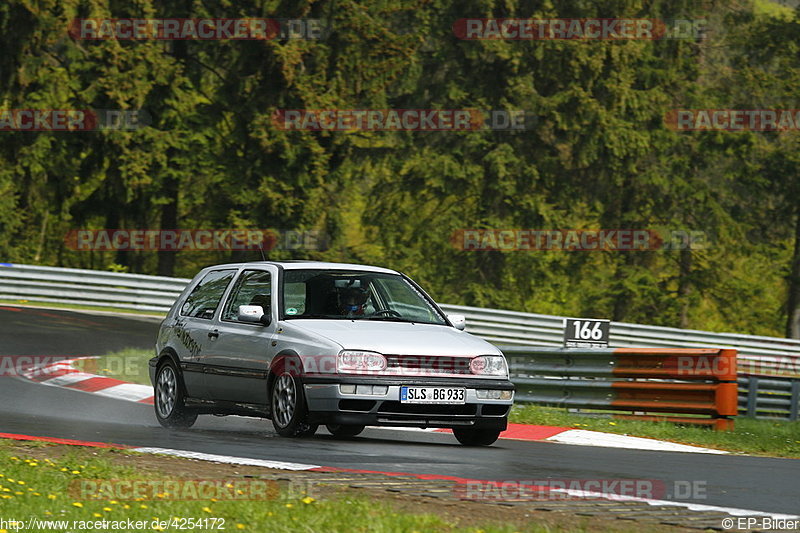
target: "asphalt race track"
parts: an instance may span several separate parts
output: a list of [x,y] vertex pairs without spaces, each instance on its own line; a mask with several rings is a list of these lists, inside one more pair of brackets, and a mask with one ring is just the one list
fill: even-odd
[[[629,450],[537,442],[500,441],[487,449],[460,447],[451,435],[430,433],[369,429],[352,441],[335,441],[322,430],[312,439],[294,440],[282,439],[273,432],[269,421],[237,417],[227,418],[203,416],[191,430],[169,431],[159,427],[150,406],[105,398],[86,393],[37,384],[18,377],[0,375],[0,432],[170,448],[234,456],[370,470],[436,474],[491,480],[600,479],[634,479],[661,480],[670,488],[675,481],[698,481],[706,484],[706,499],[686,500],[701,504],[789,514],[800,514],[800,460]],[[158,320],[5,306],[0,308],[0,356],[60,356],[95,355],[129,347],[144,348],[153,347]]]

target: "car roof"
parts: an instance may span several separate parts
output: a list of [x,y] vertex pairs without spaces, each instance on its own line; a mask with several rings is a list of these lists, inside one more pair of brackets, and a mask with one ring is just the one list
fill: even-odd
[[298,260],[288,260],[286,261],[256,261],[244,263],[226,264],[215,265],[208,267],[204,270],[212,269],[222,267],[241,267],[265,265],[272,265],[279,266],[286,270],[329,269],[355,270],[393,274],[400,274],[397,271],[381,267],[357,264],[316,261]]

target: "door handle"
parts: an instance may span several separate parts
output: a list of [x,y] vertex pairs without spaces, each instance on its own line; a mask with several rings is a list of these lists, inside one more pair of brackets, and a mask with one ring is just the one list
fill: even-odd
[[219,337],[219,333],[218,330],[208,331],[208,337],[211,338],[217,338]]

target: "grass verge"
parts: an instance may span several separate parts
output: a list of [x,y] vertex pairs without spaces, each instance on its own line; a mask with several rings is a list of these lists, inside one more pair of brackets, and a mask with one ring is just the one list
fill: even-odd
[[149,374],[148,362],[155,354],[153,350],[144,350],[137,348],[127,348],[122,350],[87,359],[82,359],[76,362],[74,366],[82,371],[102,376],[115,378],[127,382],[147,385],[151,385]]
[[667,422],[658,422],[616,419],[572,413],[564,409],[530,405],[517,405],[512,410],[510,421],[516,423],[558,426],[651,438],[736,452],[771,456],[800,458],[800,422],[776,421],[737,417],[735,423],[735,430],[730,432],[712,430],[707,428],[688,425],[679,425]]
[[154,311],[141,311],[133,309],[99,306],[73,304],[71,303],[47,302],[24,300],[16,300],[0,299],[0,305],[22,306],[27,307],[47,309],[84,310],[96,311],[112,313],[137,315],[151,317],[162,317],[164,316]]
[[[272,493],[270,497],[246,502],[235,498],[177,501],[168,494],[158,493],[151,498],[113,499],[106,493],[101,500],[94,492],[80,489],[99,480],[119,482],[141,480],[165,482],[219,479],[223,484],[235,478],[244,481],[256,479],[268,469],[215,464],[171,457],[144,455],[117,450],[106,450],[29,442],[0,440],[0,498],[3,520],[14,520],[120,521],[128,519],[147,522],[149,531],[166,530],[152,521],[189,518],[224,519],[225,531],[316,532],[452,532],[461,531],[494,533],[519,532],[554,532],[612,531],[620,533],[639,531],[641,524],[607,518],[576,516],[569,513],[537,512],[522,514],[513,509],[472,502],[454,502],[444,508],[441,502],[377,491],[360,491],[330,487],[312,497],[295,493]],[[647,525],[657,532],[670,532],[682,530],[676,527]],[[75,530],[74,525],[60,530]],[[280,473],[290,478],[291,472]],[[197,528],[201,531],[213,530],[209,528]]]

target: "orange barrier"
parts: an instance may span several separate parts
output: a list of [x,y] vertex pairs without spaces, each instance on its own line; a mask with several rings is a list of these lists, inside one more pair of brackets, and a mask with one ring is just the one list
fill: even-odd
[[663,420],[677,423],[710,426],[719,430],[732,430],[738,410],[737,369],[737,351],[733,349],[647,349],[631,348],[578,350],[557,348],[515,347],[504,347],[504,351],[511,361],[512,379],[517,385],[517,401],[586,409],[627,411],[631,413],[614,415],[622,419]]

